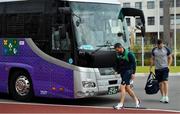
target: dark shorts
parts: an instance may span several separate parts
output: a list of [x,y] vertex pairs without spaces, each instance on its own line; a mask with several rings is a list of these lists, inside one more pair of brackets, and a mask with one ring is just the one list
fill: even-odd
[[169,68],[162,68],[164,69],[159,69],[155,70],[156,77],[158,81],[158,82],[167,81],[168,81],[169,73]]
[[120,73],[121,74],[122,82],[121,80],[121,85],[130,85],[130,82],[132,74],[132,70],[126,70]]

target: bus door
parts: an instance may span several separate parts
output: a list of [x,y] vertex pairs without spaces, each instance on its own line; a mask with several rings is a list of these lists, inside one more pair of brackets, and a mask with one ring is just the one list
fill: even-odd
[[53,56],[63,61],[68,63],[73,64],[72,46],[73,42],[72,44],[72,36],[71,21],[70,16],[66,16],[65,14],[57,12],[57,17],[56,15],[53,19],[52,30],[52,52]]
[[[63,13],[57,12],[56,16],[53,17],[52,32],[52,50],[51,54],[53,54],[53,58],[54,57],[65,62],[70,64],[74,64],[74,60],[72,44],[73,44],[72,31],[71,19],[70,16]],[[61,67],[56,68],[58,67],[53,68],[52,73],[52,86],[54,89],[52,92],[53,94],[59,97],[73,97],[73,72],[71,69],[63,68],[63,63]],[[58,91],[53,91],[56,90],[57,90],[58,87]]]
[[63,61],[68,62],[69,58],[71,58],[71,44],[70,40],[69,33],[66,29],[65,25],[60,25],[52,27],[52,52],[56,58],[57,58]]

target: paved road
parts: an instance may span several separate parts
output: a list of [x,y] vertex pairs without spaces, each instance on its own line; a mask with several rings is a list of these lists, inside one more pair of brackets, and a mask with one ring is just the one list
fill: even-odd
[[[176,76],[174,76],[170,77],[169,82],[170,94],[169,92],[170,102],[169,104],[164,104],[159,102],[160,97],[160,93],[159,93],[156,95],[149,96],[151,95],[146,95],[144,91],[144,86],[147,78],[139,76],[141,77],[137,77],[135,81],[135,87],[134,89],[136,93],[140,98],[142,102],[142,107],[144,107],[150,109],[156,109],[173,110],[180,111],[180,77]],[[53,99],[37,98],[31,102],[32,103],[58,105],[71,105],[90,106],[94,106],[107,107],[111,107],[118,102],[119,98],[119,94],[115,94],[117,95],[107,96],[102,96],[90,98],[74,100]],[[6,95],[0,95],[0,103],[4,102],[17,103],[19,102],[14,101]],[[133,103],[129,96],[126,99],[126,101],[125,106],[129,107],[133,107]]]

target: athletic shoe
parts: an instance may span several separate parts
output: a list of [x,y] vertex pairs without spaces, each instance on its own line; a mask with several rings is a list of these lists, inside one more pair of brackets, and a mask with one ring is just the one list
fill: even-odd
[[118,110],[123,108],[123,104],[122,103],[118,103],[115,107],[114,105],[113,108]]
[[141,103],[139,98],[137,102],[136,100],[136,108],[139,108]]
[[165,97],[162,97],[160,100],[160,102],[164,103],[165,101]]
[[170,97],[166,96],[164,102],[165,103],[169,103],[169,98]]

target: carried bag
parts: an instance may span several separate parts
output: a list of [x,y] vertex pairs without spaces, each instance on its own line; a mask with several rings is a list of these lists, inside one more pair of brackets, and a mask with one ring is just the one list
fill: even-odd
[[150,72],[150,73],[147,80],[145,87],[145,90],[146,94],[150,94],[150,95],[158,93],[159,89],[159,83],[157,79],[156,78],[155,74],[152,72]]

